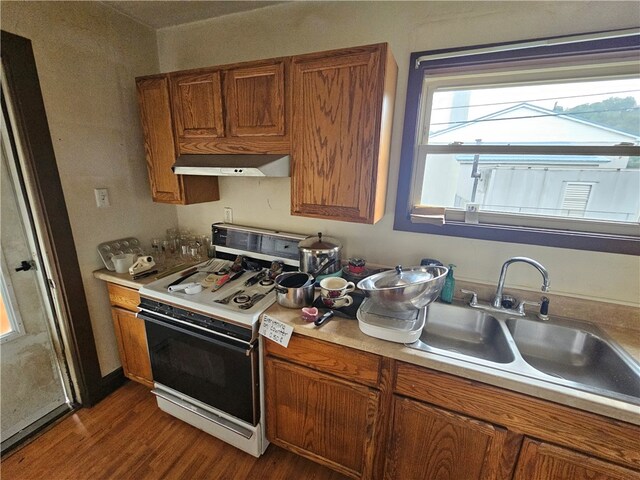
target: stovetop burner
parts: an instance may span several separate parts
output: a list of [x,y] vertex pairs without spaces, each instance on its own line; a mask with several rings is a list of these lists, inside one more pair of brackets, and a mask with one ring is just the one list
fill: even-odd
[[276,282],[272,279],[264,279],[259,282],[259,284],[262,286],[270,286],[274,284]]

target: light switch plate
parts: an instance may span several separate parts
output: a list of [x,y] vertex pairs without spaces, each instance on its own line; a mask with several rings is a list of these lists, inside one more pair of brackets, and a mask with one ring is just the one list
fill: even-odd
[[110,202],[108,193],[108,189],[104,188],[95,188],[94,191],[96,202],[97,208],[105,208],[110,207]]

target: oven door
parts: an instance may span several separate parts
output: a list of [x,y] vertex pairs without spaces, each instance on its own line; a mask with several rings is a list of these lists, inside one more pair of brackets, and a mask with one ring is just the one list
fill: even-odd
[[210,406],[254,425],[259,421],[259,409],[258,342],[247,343],[159,314],[144,310],[137,313],[138,317],[144,319],[154,381],[200,401]]

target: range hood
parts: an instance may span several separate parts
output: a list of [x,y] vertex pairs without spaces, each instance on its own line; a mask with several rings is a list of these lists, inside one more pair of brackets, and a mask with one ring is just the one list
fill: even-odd
[[290,160],[288,155],[278,154],[274,155],[248,154],[211,154],[207,155],[197,154],[179,155],[172,168],[175,174],[186,175],[215,176],[244,176],[267,177],[290,177]]

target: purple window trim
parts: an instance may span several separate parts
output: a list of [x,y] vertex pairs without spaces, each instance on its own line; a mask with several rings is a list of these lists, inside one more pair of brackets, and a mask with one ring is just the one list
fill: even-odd
[[[563,248],[634,255],[640,255],[640,238],[624,236],[596,234],[588,232],[572,232],[559,230],[485,224],[473,225],[456,222],[451,222],[441,226],[426,224],[413,224],[410,219],[411,205],[411,189],[414,152],[416,144],[416,127],[424,74],[430,70],[451,67],[465,67],[489,63],[518,61],[531,59],[606,53],[611,54],[634,51],[640,52],[640,34],[622,37],[592,40],[583,42],[544,46],[515,50],[476,54],[421,62],[419,67],[415,68],[417,59],[426,55],[432,55],[499,46],[504,46],[545,39],[533,39],[516,42],[508,42],[412,53],[410,59],[410,68],[408,82],[397,195],[394,223],[394,230],[470,238],[485,240],[538,245]],[[548,39],[555,39],[573,36],[567,35]]]

